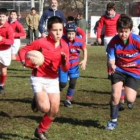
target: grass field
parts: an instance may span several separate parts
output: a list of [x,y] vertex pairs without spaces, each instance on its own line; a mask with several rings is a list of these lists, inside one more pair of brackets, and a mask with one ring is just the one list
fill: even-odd
[[[72,102],[73,106],[72,108],[65,108],[62,103],[65,98],[67,88],[61,94],[61,102],[59,114],[53,123],[48,131],[48,135],[51,140],[140,140],[140,95],[139,93],[134,105],[134,109],[130,110],[126,107],[124,111],[120,112],[118,120],[118,128],[113,131],[106,131],[106,125],[109,120],[109,109],[110,87],[110,82],[107,78],[106,65],[106,57],[104,47],[100,46],[89,46],[88,49],[88,62],[86,71],[81,71],[81,77],[78,79],[74,97]],[[31,70],[26,68],[23,68],[20,63],[16,62],[12,62],[11,66],[8,69],[8,77],[6,83],[6,95],[0,95],[0,140],[35,140],[34,135],[34,131],[40,121],[43,114],[41,113],[33,113],[31,109],[31,103],[33,94],[29,81]],[[137,92],[140,93],[140,88]]]

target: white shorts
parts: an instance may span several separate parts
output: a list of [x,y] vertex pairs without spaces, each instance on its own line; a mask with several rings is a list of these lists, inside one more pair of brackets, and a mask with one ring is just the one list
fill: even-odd
[[44,91],[49,94],[55,94],[53,93],[58,94],[60,93],[59,84],[59,80],[58,78],[52,79],[43,77],[39,77],[31,76],[30,79],[30,83],[32,86],[32,87],[34,94],[40,92]]
[[17,54],[20,47],[21,41],[20,43],[20,39],[14,39],[14,42],[12,46],[11,44],[12,54]]
[[104,39],[104,43],[105,49],[107,49],[107,45],[108,45],[110,41],[114,36],[105,36]]
[[0,53],[0,63],[1,63],[5,66],[9,66],[11,63],[11,48],[10,48],[6,50],[1,50]]

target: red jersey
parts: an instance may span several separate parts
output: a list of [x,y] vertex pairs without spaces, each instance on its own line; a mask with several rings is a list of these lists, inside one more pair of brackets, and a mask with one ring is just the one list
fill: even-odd
[[2,40],[0,42],[0,52],[2,50],[6,50],[10,48],[14,41],[14,38],[13,33],[14,33],[12,28],[8,22],[7,22],[1,27],[0,28],[0,36],[2,36]]
[[110,18],[106,17],[106,15],[104,15],[100,18],[99,23],[97,29],[97,38],[100,38],[101,34],[101,32],[104,25],[105,27],[105,36],[113,36],[117,34],[117,27],[116,29],[117,22],[118,18],[119,20],[120,14],[116,14],[114,17]]
[[14,38],[26,37],[24,36],[26,36],[26,32],[24,30],[22,25],[19,21],[15,20],[16,21],[10,22],[9,23],[12,27],[14,31]]
[[[41,66],[36,69],[33,69],[32,74],[34,76],[40,77],[57,78],[58,76],[58,67],[61,66],[64,71],[68,71],[69,67],[69,49],[67,44],[62,38],[60,41],[60,46],[56,48],[53,40],[50,35],[45,38],[41,38],[36,40],[24,47],[19,50],[19,55],[21,60],[25,60],[25,56],[26,52],[30,51],[31,50],[37,50],[41,52],[44,56],[44,62]],[[65,66],[61,65],[61,52],[64,52],[66,55],[66,64]]]

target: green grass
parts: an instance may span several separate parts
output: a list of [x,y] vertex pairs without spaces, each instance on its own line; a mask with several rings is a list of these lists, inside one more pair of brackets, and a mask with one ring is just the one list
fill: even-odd
[[[70,109],[64,107],[62,102],[65,98],[66,93],[67,89],[65,88],[61,95],[61,99],[60,110],[57,117],[53,123],[48,131],[48,135],[51,140],[120,140],[140,140],[140,102],[140,98],[139,93],[134,105],[134,109],[130,110],[126,107],[124,111],[120,112],[118,120],[119,125],[117,129],[113,131],[106,131],[106,125],[110,118],[109,115],[110,114],[109,107],[110,92],[111,88],[110,86],[110,82],[107,78],[106,65],[106,57],[104,47],[100,46],[93,46],[88,48],[88,59],[87,68],[85,71],[81,71],[81,77],[78,79],[75,92],[72,103],[73,107]],[[40,121],[43,114],[39,112],[34,114],[30,108],[33,94],[29,81],[31,70],[26,68],[23,68],[20,63],[16,62],[12,62],[11,66],[8,69],[8,77],[6,83],[6,96],[0,95],[0,140],[35,140],[33,133],[35,129]],[[140,92],[140,89],[137,91]]]

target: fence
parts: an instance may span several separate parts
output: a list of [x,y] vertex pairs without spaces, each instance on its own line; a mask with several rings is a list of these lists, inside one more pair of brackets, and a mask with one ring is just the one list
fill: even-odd
[[[30,13],[31,6],[31,2],[29,1],[18,1],[12,0],[14,1],[0,1],[0,7],[3,8],[1,7],[6,8],[9,10],[7,11],[16,10],[17,10],[18,14],[21,15],[20,21],[25,29],[27,29],[27,26],[25,20],[26,16]],[[35,7],[38,13],[39,9],[39,1],[35,1]]]

